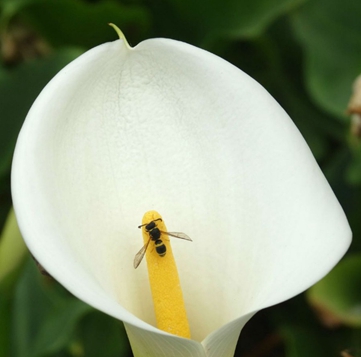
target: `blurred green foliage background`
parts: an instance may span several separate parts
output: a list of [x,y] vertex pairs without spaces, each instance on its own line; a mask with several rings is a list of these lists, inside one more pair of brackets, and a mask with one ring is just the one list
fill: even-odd
[[308,143],[346,213],[354,234],[352,246],[340,264],[324,279],[307,292],[287,302],[258,313],[247,325],[242,334],[236,352],[236,357],[307,357],[361,357],[361,129],[350,132],[350,118],[347,112],[353,81],[361,72],[361,0],[112,0],[0,0],[0,29],[1,51],[0,78],[0,223],[2,230],[0,245],[0,357],[96,357],[132,357],[122,323],[99,312],[74,298],[53,280],[40,274],[24,245],[11,207],[10,176],[11,160],[17,136],[29,108],[45,84],[64,66],[89,48],[117,38],[116,34],[106,23],[113,22],[122,29],[131,45],[152,37],[167,37],[187,42],[210,51],[226,59],[256,79],[274,96],[290,115]]

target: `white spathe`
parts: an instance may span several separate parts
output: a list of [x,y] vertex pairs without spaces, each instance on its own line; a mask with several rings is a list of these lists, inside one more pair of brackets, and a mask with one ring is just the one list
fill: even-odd
[[[232,356],[241,329],[255,312],[300,293],[325,275],[342,256],[350,244],[351,234],[345,215],[298,130],[285,112],[261,86],[246,74],[217,56],[184,43],[166,39],[151,39],[129,49],[122,39],[99,46],[87,52],[63,69],[44,89],[30,110],[18,139],[13,163],[12,182],[13,197],[17,218],[28,247],[39,262],[62,284],[77,297],[124,322],[136,357],[159,357]],[[141,233],[137,228],[145,211],[156,209],[162,215],[169,230],[186,232],[194,242],[173,239],[172,244],[179,271],[193,339],[187,340],[156,330],[146,266],[143,262],[136,271],[133,267],[133,258],[142,245]]]

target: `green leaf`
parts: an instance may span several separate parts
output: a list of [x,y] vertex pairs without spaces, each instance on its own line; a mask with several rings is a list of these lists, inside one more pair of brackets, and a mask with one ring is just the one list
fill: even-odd
[[354,149],[352,159],[347,169],[346,174],[346,178],[349,183],[353,185],[356,185],[361,183],[361,146],[356,149]]
[[[307,0],[256,0],[250,1],[216,0],[211,1],[203,0],[194,1],[192,0],[172,0],[157,7],[153,3],[153,12],[156,19],[156,26],[161,27],[160,32],[182,29],[182,34],[187,34],[186,40],[192,43],[209,47],[210,43],[220,38],[224,39],[238,39],[253,38],[259,36],[275,19],[296,7],[305,2]],[[165,11],[163,5],[168,6]]]
[[304,0],[276,0],[238,1],[229,0],[227,1],[190,1],[186,2],[193,5],[200,18],[202,17],[205,22],[199,22],[205,34],[209,33],[222,34],[232,38],[249,38],[259,36],[271,22],[281,15],[305,2]]
[[124,33],[130,44],[134,39],[139,40],[143,38],[147,29],[149,28],[150,21],[148,13],[143,7],[131,5],[123,5],[118,2],[109,0],[97,3],[88,3],[77,0],[42,0],[30,5],[23,9],[20,15],[54,46],[75,45],[90,48],[108,41],[115,41],[118,37],[116,34],[107,24],[110,22],[116,24]]
[[81,341],[83,345],[84,355],[87,357],[117,357],[121,356],[124,357],[131,356],[131,351],[127,336],[122,322],[117,320],[98,311],[94,311],[88,315],[81,321],[80,328],[81,334],[80,332]]
[[9,288],[8,282],[0,281],[0,317],[1,315],[0,322],[0,357],[8,357],[9,355],[10,346],[11,326],[11,314],[12,292]]
[[34,341],[34,345],[30,356],[35,357],[45,356],[51,353],[54,353],[68,346],[73,338],[76,326],[80,319],[87,313],[93,310],[90,306],[79,300],[73,299],[67,299],[53,307],[43,321],[39,332]]
[[10,273],[16,269],[23,260],[27,251],[26,247],[20,232],[13,209],[10,210],[7,220],[0,239],[0,282]]
[[33,61],[23,64],[12,70],[6,70],[0,67],[0,106],[1,110],[0,133],[0,176],[8,172],[10,169],[12,155],[17,137],[27,113],[37,96],[50,79],[61,69],[72,60],[81,54],[82,50],[69,48],[60,50],[47,58]]
[[360,39],[361,27],[360,17],[361,9],[361,2],[352,0],[315,0],[309,2],[296,13],[293,18],[294,27],[300,40],[304,47],[306,58],[306,76],[307,86],[314,100],[327,111],[339,117],[345,117],[345,113],[351,94],[353,81],[361,72],[361,43]]
[[280,332],[284,339],[285,343],[285,351],[287,357],[308,357],[312,356],[323,357],[329,357],[330,353],[329,348],[325,347],[327,340],[320,334],[318,334],[316,330],[310,326],[299,326],[291,325],[281,329]]
[[19,280],[16,288],[13,309],[12,339],[13,355],[16,357],[29,357],[29,351],[31,351],[33,346],[33,342],[38,332],[43,320],[50,309],[52,304],[41,285],[39,274],[33,261],[29,260]]
[[[285,343],[285,353],[286,357],[320,357],[341,356],[341,352],[347,350],[355,351],[359,350],[360,342],[360,336],[358,330],[345,329],[333,331],[327,330],[314,324],[302,324],[293,323],[283,326],[280,331]],[[355,357],[358,356],[356,353]]]
[[[8,356],[9,343],[10,335],[9,331],[10,329],[10,325],[9,300],[5,300],[1,295],[0,300],[0,312],[1,316],[0,323],[0,357],[4,357]],[[1,289],[0,292],[1,294]]]
[[70,295],[67,291],[54,281],[44,277],[39,272],[33,260],[29,259],[20,278],[16,287],[12,310],[12,328],[11,333],[12,341],[11,348],[12,356],[17,357],[39,357],[58,352],[70,346],[75,337],[75,328],[80,319],[88,312],[93,310],[92,308]]
[[274,323],[277,327],[278,333],[284,341],[285,357],[321,357],[340,356],[341,351],[348,349],[355,352],[360,346],[360,331],[348,328],[330,329],[320,324],[315,315],[310,309],[303,293],[302,294],[288,301],[268,309]]
[[344,259],[322,280],[308,290],[307,295],[309,301],[321,315],[321,318],[325,321],[332,321],[336,324],[340,323],[351,326],[357,327],[361,327],[361,254],[355,254]]
[[11,17],[20,12],[22,8],[26,7],[25,6],[38,1],[40,0],[0,0],[0,10],[1,8],[0,21],[3,23],[5,23],[11,19]]

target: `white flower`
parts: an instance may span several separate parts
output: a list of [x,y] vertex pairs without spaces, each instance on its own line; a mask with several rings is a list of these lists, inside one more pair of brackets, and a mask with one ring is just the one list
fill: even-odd
[[[28,247],[39,262],[72,293],[89,304],[124,322],[136,357],[232,356],[240,332],[245,323],[259,310],[287,299],[306,289],[326,274],[344,254],[350,242],[351,232],[342,210],[301,135],[286,113],[258,83],[237,68],[216,56],[184,43],[166,39],[146,40],[132,49],[122,39],[93,48],[63,69],[44,89],[29,112],[17,142],[12,175],[12,189],[17,218]],[[191,340],[167,334],[154,327],[154,313],[145,263],[136,270],[132,267],[134,256],[143,243],[138,227],[145,212],[152,209],[160,211],[169,230],[185,232],[193,239],[192,243],[172,241],[182,285],[192,336]]]

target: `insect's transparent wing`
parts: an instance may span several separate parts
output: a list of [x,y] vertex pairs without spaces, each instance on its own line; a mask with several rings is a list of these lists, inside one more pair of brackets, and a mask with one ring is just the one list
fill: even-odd
[[184,233],[180,232],[169,232],[161,231],[161,233],[166,235],[181,239],[188,240],[188,241],[192,241],[192,240],[189,236]]
[[134,261],[134,268],[136,269],[138,267],[142,260],[144,256],[149,245],[151,239],[149,238],[148,242],[143,246],[135,256]]

